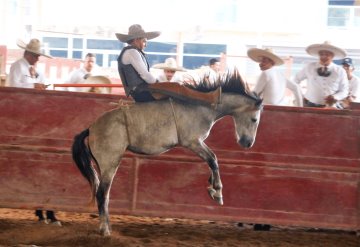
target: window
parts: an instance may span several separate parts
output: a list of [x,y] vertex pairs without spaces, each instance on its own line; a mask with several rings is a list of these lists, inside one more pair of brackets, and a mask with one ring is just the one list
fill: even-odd
[[82,49],[83,47],[83,39],[79,38],[74,38],[73,41],[73,48],[76,49]]
[[50,37],[43,37],[43,43],[45,43],[47,44],[49,48],[68,48],[68,38]]
[[348,27],[346,28],[360,27],[360,1],[350,0],[339,0],[333,1],[329,0],[328,15],[328,26],[337,27]]
[[147,54],[148,62],[149,62],[149,66],[151,67],[156,64],[160,63],[164,63],[165,59],[172,56],[168,55],[154,54]]
[[68,52],[63,50],[50,50],[50,55],[54,57],[60,57],[67,58]]
[[169,53],[176,53],[177,49],[177,47],[176,43],[171,43],[153,42],[149,42],[147,43],[146,52],[152,52]]
[[328,13],[328,26],[340,26],[338,27],[344,26],[348,26],[349,20],[350,22],[350,9],[348,8],[337,7],[335,8],[329,8]]
[[184,55],[183,60],[184,67],[188,69],[196,69],[201,67],[202,66],[207,65],[209,64],[209,60],[214,57],[202,56],[190,56]]
[[109,57],[108,63],[108,67],[111,67],[112,66],[112,62],[113,63],[117,64],[117,60],[119,55],[117,54],[110,54]]
[[195,54],[204,54],[215,55],[217,56],[221,53],[226,53],[226,45],[212,44],[205,44],[189,43],[185,43],[184,46],[184,53]]
[[83,54],[82,56],[83,52],[81,51],[73,51],[72,56],[72,58],[77,59],[83,59]]
[[332,6],[351,6],[355,5],[355,2],[357,1],[353,0],[329,0],[329,5]]
[[87,42],[87,49],[94,49],[111,50],[115,50],[119,51],[123,48],[123,44],[121,43],[117,40],[108,40],[92,39],[88,39]]

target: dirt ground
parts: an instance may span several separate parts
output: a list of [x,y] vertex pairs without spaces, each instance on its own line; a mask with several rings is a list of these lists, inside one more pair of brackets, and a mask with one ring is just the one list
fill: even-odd
[[109,246],[125,247],[160,246],[168,247],[183,246],[195,247],[232,246],[268,246],[285,247],[304,246],[309,247],[313,246],[336,247],[360,247],[360,239],[354,232],[300,228],[293,228],[277,226],[272,226],[271,231],[253,231],[251,225],[238,226],[236,222],[217,222],[201,220],[140,217],[116,215],[111,215],[112,237],[103,237],[99,235],[98,230],[99,223],[97,217],[91,214],[86,214],[63,212],[57,212],[57,216],[62,222],[62,227],[38,222],[32,210],[18,210],[1,208],[0,213],[0,246],[36,247],[41,246],[84,246],[88,247]]

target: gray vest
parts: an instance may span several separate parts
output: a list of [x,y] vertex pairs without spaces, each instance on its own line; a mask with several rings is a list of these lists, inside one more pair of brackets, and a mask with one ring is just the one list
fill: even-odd
[[146,83],[140,76],[139,74],[131,64],[126,65],[122,63],[122,57],[125,51],[129,49],[135,49],[140,53],[143,60],[147,67],[147,68],[149,72],[149,65],[146,58],[144,53],[138,49],[132,46],[128,46],[124,48],[123,48],[118,58],[118,70],[124,89],[127,96],[131,95],[131,94],[136,87],[141,84]]

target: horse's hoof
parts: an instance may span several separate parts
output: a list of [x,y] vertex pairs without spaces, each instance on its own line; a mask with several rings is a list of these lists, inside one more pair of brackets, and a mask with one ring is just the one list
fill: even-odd
[[101,235],[105,237],[109,237],[111,234],[110,230],[106,229],[108,230],[102,229],[101,228],[100,233]]
[[214,197],[216,193],[216,190],[211,187],[209,187],[207,188],[209,196],[214,200],[215,200]]
[[112,235],[111,234],[111,231],[109,226],[105,224],[101,224],[100,229],[100,234],[105,237],[108,236]]
[[216,190],[211,187],[206,188],[208,189],[208,193],[210,197],[220,205],[223,205],[223,197],[221,196],[216,196],[217,193]]
[[214,198],[213,198],[219,205],[223,205],[223,197],[220,197],[214,196]]
[[47,220],[47,224],[55,226],[57,226],[61,227],[62,225],[60,221],[56,220]]

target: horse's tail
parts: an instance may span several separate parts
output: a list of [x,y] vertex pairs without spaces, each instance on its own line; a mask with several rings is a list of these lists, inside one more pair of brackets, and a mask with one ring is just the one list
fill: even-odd
[[85,143],[85,138],[89,136],[89,129],[86,129],[74,137],[74,142],[72,146],[72,157],[81,173],[85,177],[89,183],[91,187],[92,193],[91,198],[91,202],[93,205],[95,201],[95,197],[99,184],[99,179],[96,171],[91,164],[92,158],[96,163],[96,159],[93,156],[89,148]]

